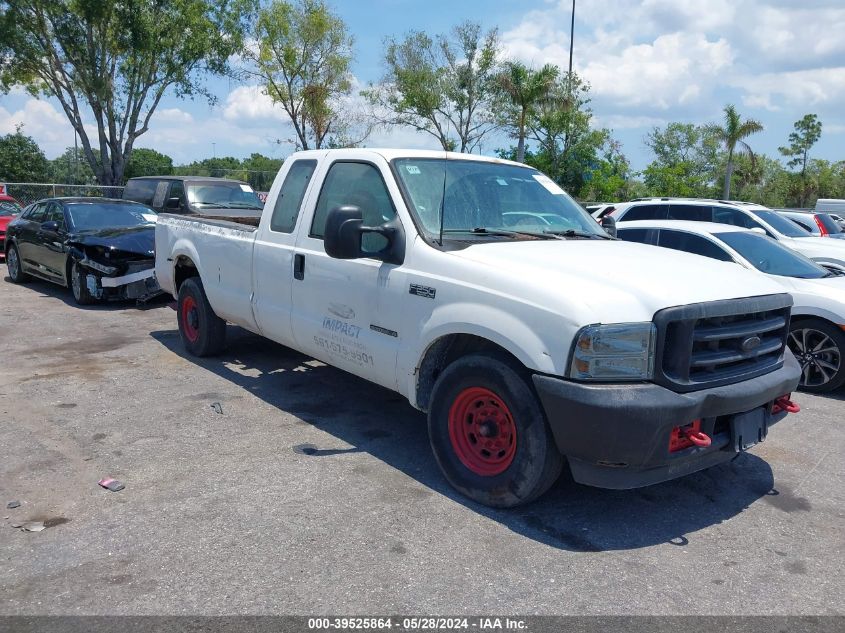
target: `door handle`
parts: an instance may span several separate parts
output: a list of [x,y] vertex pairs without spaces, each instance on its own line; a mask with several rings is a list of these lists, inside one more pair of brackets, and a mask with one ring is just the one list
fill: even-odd
[[298,280],[304,280],[305,258],[304,254],[295,254],[294,259],[294,278]]

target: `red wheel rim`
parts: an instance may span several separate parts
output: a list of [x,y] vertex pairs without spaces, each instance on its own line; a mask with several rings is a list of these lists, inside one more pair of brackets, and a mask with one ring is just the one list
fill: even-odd
[[493,476],[504,472],[512,463],[516,450],[516,429],[513,417],[502,399],[490,390],[479,387],[472,387],[464,390],[456,397],[449,411],[449,434],[453,449],[461,462],[473,473],[483,476]]
[[183,301],[181,310],[183,331],[187,339],[191,342],[196,342],[199,337],[199,318],[196,300],[191,296],[186,296]]

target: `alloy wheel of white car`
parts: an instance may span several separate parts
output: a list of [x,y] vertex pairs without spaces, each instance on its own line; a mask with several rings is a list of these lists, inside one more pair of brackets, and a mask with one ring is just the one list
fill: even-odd
[[841,383],[842,355],[842,349],[839,343],[832,336],[813,324],[799,325],[791,330],[788,339],[788,345],[800,364],[802,369],[800,386],[810,391],[826,391],[837,387],[836,383]]

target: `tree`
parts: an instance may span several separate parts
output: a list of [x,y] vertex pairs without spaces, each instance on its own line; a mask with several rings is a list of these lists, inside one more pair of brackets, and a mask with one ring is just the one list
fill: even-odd
[[647,135],[644,140],[645,145],[654,153],[655,158],[646,168],[643,173],[645,184],[651,194],[660,196],[705,197],[718,195],[714,188],[721,157],[719,149],[720,142],[713,126],[697,126],[693,124],[677,122],[671,122],[664,128],[655,127]]
[[62,155],[50,161],[50,180],[55,183],[90,185],[97,183],[96,177],[85,159],[84,153],[81,148],[68,147]]
[[283,159],[270,158],[259,153],[252,153],[249,158],[242,160],[242,167],[246,172],[248,181],[253,188],[258,191],[268,191],[283,163]]
[[789,146],[779,148],[780,153],[789,159],[787,163],[790,168],[801,167],[800,174],[801,191],[799,197],[799,207],[803,207],[806,199],[807,189],[806,175],[810,149],[819,140],[822,130],[822,125],[816,114],[807,114],[800,120],[794,123],[794,131],[788,136]]
[[344,134],[350,126],[350,113],[344,106],[342,98],[351,92],[352,85],[350,67],[353,56],[353,41],[343,20],[329,9],[323,0],[297,0],[296,4],[282,0],[273,0],[270,4],[259,9],[252,31],[257,47],[247,49],[245,56],[252,66],[246,71],[262,80],[266,92],[274,102],[281,105],[290,119],[296,136],[293,140],[298,149],[321,149],[330,134]]
[[724,180],[723,199],[730,200],[731,178],[734,166],[733,159],[735,152],[745,152],[754,160],[754,155],[749,145],[743,140],[753,134],[764,130],[763,125],[754,119],[750,119],[743,121],[733,105],[729,104],[724,107],[725,122],[723,127],[714,125],[713,129],[719,139],[723,143],[728,154]]
[[137,148],[134,151],[126,167],[125,173],[126,179],[141,176],[149,176],[172,175],[173,171],[173,161],[171,157],[149,148]]
[[495,129],[494,102],[497,91],[494,80],[497,68],[496,57],[499,51],[498,33],[495,28],[484,34],[479,23],[465,22],[453,28],[450,34],[433,39],[422,31],[411,31],[400,41],[391,37],[386,40],[385,60],[387,71],[381,83],[361,92],[374,108],[373,116],[381,124],[391,126],[406,126],[434,136],[444,150],[471,152],[478,148],[486,134]]
[[501,116],[503,126],[509,129],[518,140],[516,161],[523,162],[525,153],[525,140],[527,120],[537,106],[548,101],[552,94],[559,71],[558,67],[548,64],[536,71],[517,61],[509,61],[504,64],[504,68],[496,77],[497,83],[505,98],[506,105]]
[[23,125],[18,125],[15,132],[0,137],[0,182],[47,182],[49,175],[49,163],[44,154],[34,139],[22,133]]
[[[165,93],[171,89],[177,96],[202,95],[213,101],[212,95],[198,81],[204,72],[223,73],[228,69],[228,58],[242,48],[242,0],[222,0],[212,3],[201,0],[127,0],[120,2],[105,2],[101,0],[17,0],[0,4],[0,88],[6,91],[13,85],[23,85],[32,93],[55,97],[80,138],[86,160],[102,185],[120,184],[137,139],[149,129],[150,120]],[[90,109],[96,128],[96,136],[92,139],[82,120],[86,109]]]

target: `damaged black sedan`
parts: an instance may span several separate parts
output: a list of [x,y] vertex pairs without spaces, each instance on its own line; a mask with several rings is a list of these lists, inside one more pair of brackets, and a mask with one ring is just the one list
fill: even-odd
[[29,206],[8,226],[5,247],[6,259],[9,277],[13,283],[25,283],[32,275],[70,288],[77,304],[84,305],[106,300],[132,299],[145,301],[160,293],[154,274],[154,244],[156,212],[148,206],[119,199],[95,198],[53,198],[39,201]]

